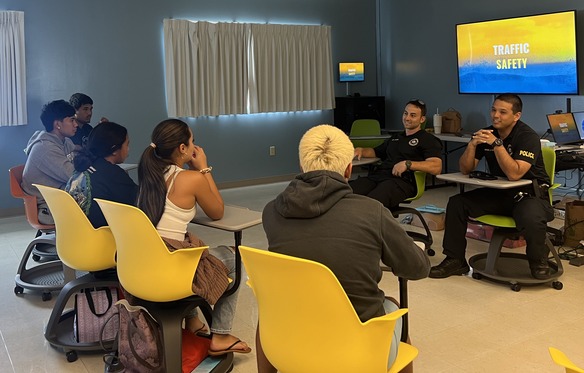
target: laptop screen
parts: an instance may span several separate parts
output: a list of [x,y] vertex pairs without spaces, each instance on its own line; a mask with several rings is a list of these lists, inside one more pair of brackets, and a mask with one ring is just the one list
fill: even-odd
[[573,113],[560,113],[558,114],[547,114],[548,123],[552,134],[556,143],[559,145],[577,143],[581,141],[580,133],[577,128],[576,123],[572,114]]
[[580,136],[581,139],[584,140],[584,111],[580,112],[572,112],[577,128],[579,132]]

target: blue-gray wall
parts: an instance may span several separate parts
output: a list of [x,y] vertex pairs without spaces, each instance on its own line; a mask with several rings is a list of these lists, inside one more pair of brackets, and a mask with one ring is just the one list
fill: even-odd
[[[386,128],[400,128],[403,105],[409,98],[425,99],[431,113],[453,107],[463,114],[463,128],[471,130],[487,124],[492,95],[461,95],[457,94],[455,24],[459,23],[572,9],[578,10],[580,57],[584,62],[584,2],[580,0],[501,0],[479,1],[457,0],[361,0],[224,0],[220,1],[176,0],[154,1],[124,0],[78,1],[68,0],[0,0],[0,10],[23,10],[25,14],[29,126],[0,127],[0,209],[0,216],[20,211],[22,203],[9,195],[7,169],[26,160],[22,150],[33,131],[42,128],[38,116],[43,102],[66,97],[77,91],[88,93],[95,101],[94,119],[105,116],[128,127],[131,137],[131,154],[128,162],[137,162],[155,124],[166,117],[162,48],[162,19],[169,17],[195,20],[319,24],[332,25],[333,34],[333,62],[359,60],[366,63],[366,82],[351,84],[350,91],[368,95],[386,95]],[[197,142],[204,147],[219,184],[290,175],[298,172],[297,142],[306,129],[316,124],[333,121],[332,111],[301,113],[210,117],[190,120]],[[566,109],[566,96],[524,96],[523,119],[541,133],[547,128],[545,113]],[[584,110],[584,96],[571,96],[573,110]],[[345,84],[335,83],[336,95],[345,95]],[[277,155],[269,158],[268,147],[276,145]]]
[[[388,122],[387,128],[396,128],[400,126],[400,116],[404,103],[411,98],[422,98],[428,106],[429,115],[435,114],[437,107],[442,112],[452,107],[460,111],[463,117],[463,128],[470,130],[489,124],[489,111],[493,99],[493,95],[458,95],[455,24],[462,23],[576,9],[577,13],[578,31],[580,54],[580,73],[584,79],[584,0],[565,0],[561,1],[547,0],[492,0],[486,1],[444,0],[440,1],[430,0],[381,0],[379,18],[383,20],[380,26],[380,69],[382,70],[380,95],[386,95],[388,113],[386,117],[395,119],[393,123]],[[523,95],[524,108],[522,119],[541,134],[548,128],[545,114],[560,110],[566,110],[566,98],[571,97],[573,111],[584,111],[584,96]],[[580,91],[584,93],[584,85],[581,78]]]
[[[10,197],[7,168],[25,162],[25,156],[22,150],[31,134],[43,126],[38,118],[42,104],[55,99],[68,99],[73,92],[84,92],[94,99],[94,122],[103,116],[128,127],[131,138],[130,162],[137,162],[154,126],[167,116],[164,89],[162,20],[169,17],[211,21],[262,22],[331,25],[333,32],[333,62],[363,60],[371,71],[364,83],[353,83],[351,88],[366,95],[377,94],[376,65],[376,0],[361,0],[358,7],[353,0],[225,0],[217,1],[183,0],[147,1],[133,0],[103,0],[95,1],[61,0],[0,0],[0,10],[19,10],[25,12],[25,29],[27,66],[28,126],[0,127],[0,216],[21,212],[22,201]],[[332,110],[303,113],[208,117],[188,120],[195,134],[195,142],[204,147],[217,182],[227,184],[261,178],[274,178],[298,173],[297,144],[302,134],[312,125],[333,122]],[[345,95],[345,85],[337,82],[335,88],[337,95]],[[270,145],[276,146],[276,157],[269,157]]]

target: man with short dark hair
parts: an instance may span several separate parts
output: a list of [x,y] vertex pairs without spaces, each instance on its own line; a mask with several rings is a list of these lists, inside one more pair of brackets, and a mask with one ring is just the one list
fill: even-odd
[[518,229],[522,231],[527,244],[526,251],[532,276],[537,279],[547,279],[551,273],[548,261],[549,250],[545,244],[546,227],[548,222],[554,219],[553,209],[550,204],[548,192],[550,181],[545,169],[539,136],[534,130],[520,120],[522,112],[522,101],[518,95],[506,93],[496,97],[491,109],[492,126],[475,132],[465,151],[459,159],[459,169],[464,174],[468,174],[476,168],[480,160],[484,157],[491,173],[512,180],[527,179],[537,181],[532,185],[504,190],[498,189],[480,188],[450,197],[447,207],[443,247],[446,258],[438,265],[431,268],[430,278],[444,278],[454,275],[462,275],[468,273],[470,269],[465,258],[466,246],[466,232],[468,219],[488,214],[512,216]]
[[[89,124],[92,118],[93,100],[88,95],[81,93],[74,93],[68,102],[75,108],[75,119],[78,125],[78,131],[71,139],[75,145],[81,146],[85,144],[90,133],[93,127]],[[102,117],[98,123],[110,121],[106,118]]]
[[33,183],[63,189],[74,171],[73,160],[75,146],[70,138],[76,134],[77,124],[74,119],[75,110],[70,104],[63,100],[55,100],[43,106],[40,118],[46,131],[36,131],[30,139],[24,151],[28,156],[23,173],[22,188],[26,193],[37,197],[37,204],[39,211],[38,221],[43,224],[55,224],[45,202],[37,188],[32,185]]
[[354,192],[377,200],[390,210],[406,199],[415,196],[417,192],[417,187],[413,171],[421,171],[434,175],[440,174],[442,167],[442,161],[441,157],[442,145],[439,139],[423,130],[421,126],[426,117],[426,104],[418,99],[407,102],[402,117],[404,132],[394,135],[375,148],[355,148],[355,156],[359,159],[363,157],[377,157],[381,159],[381,164],[373,167],[367,177],[360,177],[349,182]]

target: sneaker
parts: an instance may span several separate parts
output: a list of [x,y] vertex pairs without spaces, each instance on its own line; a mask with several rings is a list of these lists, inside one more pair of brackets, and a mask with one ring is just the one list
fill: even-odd
[[530,262],[530,268],[532,277],[539,280],[545,280],[549,278],[551,270],[548,262],[547,259],[541,259],[540,261],[534,262]]
[[467,274],[471,270],[467,263],[465,259],[457,259],[449,257],[446,257],[440,264],[431,268],[429,275],[430,278],[445,278],[449,277],[453,275],[463,275]]

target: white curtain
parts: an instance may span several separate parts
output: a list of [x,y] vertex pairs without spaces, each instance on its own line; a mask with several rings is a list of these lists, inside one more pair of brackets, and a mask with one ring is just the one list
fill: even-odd
[[332,109],[334,105],[334,93],[331,48],[331,26],[278,25],[274,24],[252,24],[252,43],[255,83],[256,91],[251,93],[252,102],[257,102],[257,107],[252,106],[252,112],[279,112]]
[[169,116],[188,117],[211,115],[332,109],[334,105],[334,95],[331,50],[331,28],[327,26],[307,26],[196,22],[165,19],[164,24],[164,41],[167,107]]
[[0,126],[22,125],[27,123],[26,98],[26,78],[24,26],[24,13],[13,11],[0,11]]
[[164,39],[167,107],[169,116],[182,117],[194,117],[206,115],[214,116],[222,114],[245,114],[248,99],[247,62],[247,51],[249,43],[249,25],[234,23],[223,23],[195,22],[165,19],[164,24]]

